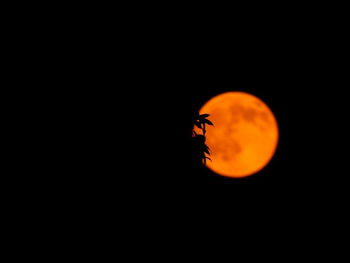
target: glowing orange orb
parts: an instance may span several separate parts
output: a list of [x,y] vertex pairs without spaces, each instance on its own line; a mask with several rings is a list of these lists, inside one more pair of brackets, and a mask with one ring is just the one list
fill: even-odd
[[278,125],[273,113],[265,103],[255,96],[244,92],[228,92],[219,95],[208,101],[200,110],[200,114],[210,114],[209,120],[213,122],[215,126],[206,126],[207,131],[206,136],[207,140],[206,142],[210,149],[212,162],[207,160],[206,166],[218,174],[225,176],[238,178],[249,176],[256,173],[265,167],[272,158],[276,150],[279,136],[278,129]]

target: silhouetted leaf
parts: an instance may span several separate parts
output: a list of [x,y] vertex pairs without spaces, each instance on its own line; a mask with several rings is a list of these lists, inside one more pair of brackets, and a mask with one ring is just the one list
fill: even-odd
[[198,118],[200,119],[204,119],[210,116],[209,114],[201,114],[203,115],[199,115]]
[[200,129],[202,129],[201,124],[200,122],[195,122],[195,125]]
[[208,157],[203,157],[203,160],[202,160],[205,165],[206,163],[206,159],[210,159],[208,160],[213,161]]
[[192,132],[193,136],[194,142],[193,146],[197,156],[205,165],[207,158],[211,161],[213,161],[208,157],[205,154],[210,155],[210,151],[209,147],[205,144],[206,139],[205,134],[206,136],[206,129],[205,124],[211,125],[215,125],[210,121],[211,120],[205,119],[211,115],[207,114],[203,114],[201,115],[197,114],[195,119],[194,120],[194,125],[199,128],[202,132],[202,134],[198,134],[194,131]]
[[204,123],[208,124],[209,125],[213,125],[211,126],[215,125],[210,121],[206,119],[204,119]]

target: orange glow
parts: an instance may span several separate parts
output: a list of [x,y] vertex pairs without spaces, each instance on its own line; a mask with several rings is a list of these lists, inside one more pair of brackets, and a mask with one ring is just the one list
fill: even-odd
[[207,161],[206,166],[218,174],[225,176],[238,178],[249,176],[263,169],[269,162],[273,156],[277,146],[279,134],[277,122],[272,112],[266,104],[258,98],[250,94],[242,92],[228,92],[219,95],[208,101],[200,110],[200,114],[210,114],[209,120],[213,122],[215,126],[206,126],[207,132],[206,134],[207,140],[206,142],[210,149],[211,153],[210,157],[212,161]]

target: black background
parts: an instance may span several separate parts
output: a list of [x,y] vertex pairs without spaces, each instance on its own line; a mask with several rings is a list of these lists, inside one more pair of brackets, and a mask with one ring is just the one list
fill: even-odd
[[[336,102],[338,96],[336,87],[339,72],[336,61],[329,57],[321,40],[312,35],[302,26],[296,34],[289,31],[281,33],[282,27],[259,35],[245,34],[251,27],[247,27],[239,34],[227,37],[226,29],[219,37],[215,30],[194,35],[191,29],[183,34],[163,33],[165,29],[128,39],[125,44],[118,47],[117,66],[113,72],[108,64],[98,68],[96,83],[89,83],[94,109],[88,101],[88,108],[97,111],[92,129],[98,151],[94,152],[88,163],[82,166],[88,171],[91,187],[88,191],[96,191],[103,202],[115,200],[115,194],[123,196],[123,202],[139,205],[149,204],[157,210],[161,207],[191,207],[195,204],[206,208],[210,202],[213,206],[237,207],[261,207],[263,203],[275,211],[295,209],[301,213],[307,212],[310,207],[323,207],[326,201],[343,192],[338,190],[342,187],[343,177],[336,172],[339,154],[333,148],[338,145],[334,140],[338,139],[337,107],[341,104]],[[280,140],[276,155],[267,168],[252,177],[237,180],[220,177],[204,169],[194,167],[190,157],[190,122],[193,115],[210,97],[229,90],[238,90],[252,93],[264,100],[275,112],[280,128]],[[86,181],[86,176],[83,172],[79,181]]]
[[[50,51],[50,59],[56,61],[56,67],[46,77],[55,82],[55,94],[59,99],[58,117],[63,113],[62,142],[65,146],[56,169],[63,169],[64,179],[73,195],[84,196],[88,199],[101,198],[101,202],[113,202],[116,194],[130,193],[126,199],[136,203],[148,200],[181,203],[195,196],[200,200],[226,200],[229,204],[241,196],[241,202],[256,204],[265,199],[274,204],[286,202],[301,205],[308,200],[321,200],[326,192],[333,191],[342,185],[342,177],[335,172],[338,168],[337,140],[341,131],[337,118],[341,112],[342,62],[341,47],[343,43],[340,27],[332,26],[326,20],[302,14],[296,18],[292,11],[268,16],[264,13],[239,14],[211,19],[189,15],[179,18],[174,14],[155,16],[144,15],[135,20],[135,15],[119,17],[107,16],[97,22],[90,18],[83,24],[70,25],[68,29]],[[226,91],[247,91],[259,97],[269,105],[275,114],[280,127],[280,140],[275,157],[264,170],[253,176],[243,179],[232,179],[220,177],[205,169],[194,167],[190,155],[191,121],[195,112],[211,97]]]
[[[143,236],[142,242],[150,242],[148,237],[156,235],[161,241],[173,236],[182,237],[183,242],[190,245],[191,240],[184,240],[189,233],[199,239],[214,232],[263,232],[262,239],[274,231],[284,230],[282,238],[304,234],[300,227],[308,228],[316,238],[318,229],[315,222],[321,219],[325,231],[341,220],[347,198],[346,161],[346,155],[341,153],[345,140],[346,104],[345,89],[345,39],[341,19],[304,7],[299,9],[287,8],[262,10],[249,8],[242,13],[238,9],[230,14],[214,11],[206,12],[185,8],[182,13],[169,9],[155,14],[134,8],[110,14],[75,11],[67,18],[61,18],[43,28],[32,26],[26,38],[27,64],[20,64],[31,72],[23,79],[35,87],[26,93],[35,98],[31,102],[36,114],[23,112],[29,116],[32,133],[40,139],[28,136],[31,146],[26,148],[31,157],[26,168],[31,167],[34,175],[16,177],[35,199],[21,200],[29,205],[29,215],[39,211],[45,215],[40,222],[54,222],[56,230],[88,240],[100,232],[116,234],[120,229],[130,231],[129,242],[133,245],[133,236]],[[191,132],[193,116],[208,99],[225,91],[245,91],[257,96],[267,103],[275,114],[279,125],[280,137],[276,155],[266,168],[255,175],[240,180],[221,177],[194,163],[191,154]],[[325,221],[325,215],[334,215],[331,223]],[[43,141],[39,148],[37,141]]]

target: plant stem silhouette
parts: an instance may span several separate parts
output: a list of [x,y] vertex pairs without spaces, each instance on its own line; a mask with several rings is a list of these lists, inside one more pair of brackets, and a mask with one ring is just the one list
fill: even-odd
[[203,134],[198,134],[197,132],[193,130],[192,132],[193,142],[193,153],[195,158],[200,160],[202,163],[206,164],[207,159],[211,161],[211,160],[207,155],[211,156],[210,155],[210,150],[208,146],[206,144],[206,125],[210,125],[213,126],[213,124],[210,120],[206,119],[211,115],[207,114],[203,114],[201,115],[197,114],[194,121],[194,125],[199,128],[202,133]]

